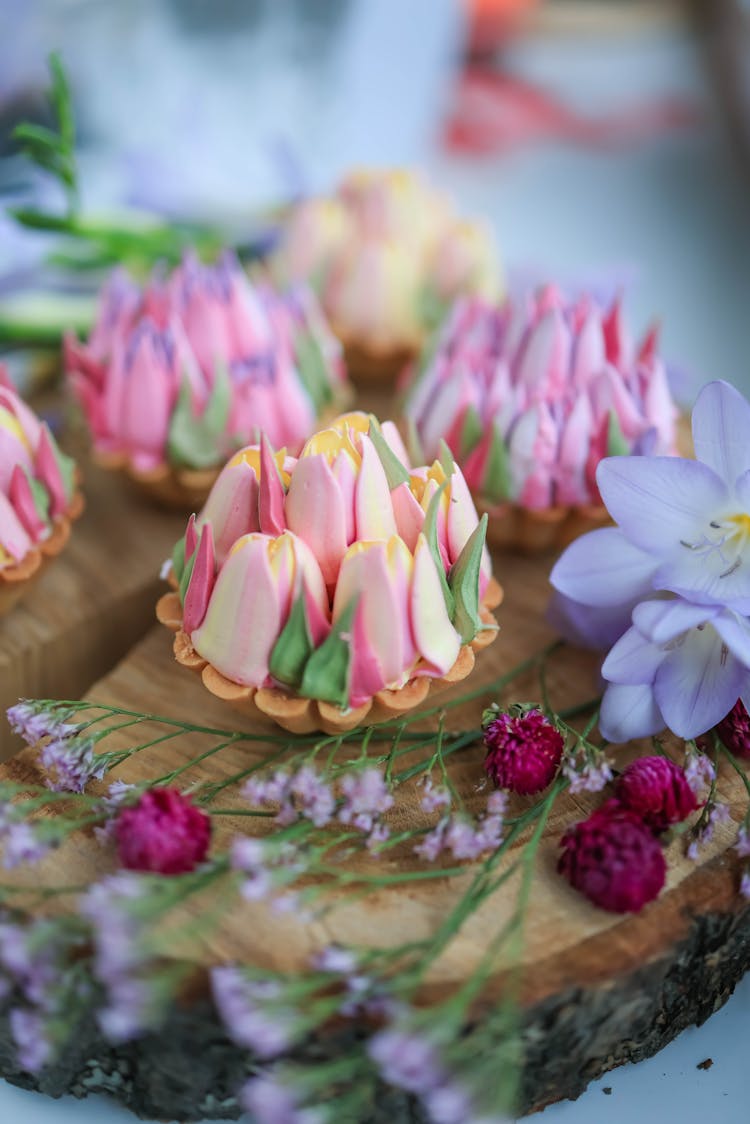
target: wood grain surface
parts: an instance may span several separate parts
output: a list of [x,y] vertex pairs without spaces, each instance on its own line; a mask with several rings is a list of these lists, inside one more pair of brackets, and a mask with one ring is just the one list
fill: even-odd
[[[736,823],[721,824],[697,864],[683,856],[684,843],[674,842],[668,850],[668,883],[660,898],[636,917],[621,917],[592,907],[555,873],[559,837],[568,824],[586,815],[600,797],[566,795],[557,801],[539,854],[523,952],[525,1001],[533,1004],[567,987],[606,983],[676,947],[686,936],[694,914],[703,910],[732,910],[736,904],[736,874],[730,848],[736,836]],[[171,934],[164,954],[192,959],[200,965],[239,960],[280,970],[303,968],[314,951],[331,942],[386,946],[430,935],[472,878],[469,864],[465,875],[376,891],[353,902],[343,895],[322,920],[306,922],[295,915],[280,914],[262,903],[241,903],[230,911],[211,935],[176,942]],[[170,632],[157,626],[89,694],[90,698],[154,714],[173,715],[216,728],[252,728],[248,721],[204,690],[199,680],[173,661]],[[497,642],[478,654],[474,675],[452,693],[488,683],[553,639],[543,619],[549,561],[497,558],[496,572],[506,589],[506,598],[498,613],[501,629]],[[513,912],[518,882],[512,878],[469,919],[460,933],[433,965],[426,982],[425,1002],[461,981],[477,964],[493,934]],[[35,880],[59,884],[65,871],[75,870],[78,884],[99,876],[114,866],[113,854],[91,837],[77,835],[36,868]],[[563,647],[548,661],[547,684],[553,705],[566,707],[591,697],[594,687],[595,659],[588,654]],[[192,734],[138,754],[115,772],[119,779],[135,781],[165,774],[206,746],[205,739]],[[181,777],[183,783],[228,777],[274,748],[260,743],[233,745]],[[479,811],[484,802],[481,744],[464,750],[451,765],[452,776],[470,808]],[[403,789],[390,819],[394,830],[426,820],[419,806],[420,789],[414,784]],[[416,869],[419,863],[408,849],[379,858],[361,857],[353,871]],[[446,712],[448,729],[476,728],[486,696]],[[0,769],[0,775],[21,782],[39,779],[32,752],[24,752]],[[745,804],[742,786],[734,774],[722,773],[718,791],[739,821]],[[234,833],[246,830],[247,820],[226,815],[219,819],[214,844],[223,847]],[[537,673],[530,673],[516,683],[507,699],[533,700],[539,697]],[[188,906],[184,921],[203,912],[211,902],[199,897]],[[238,793],[229,788],[221,796],[222,807],[243,806]],[[485,990],[482,1001],[491,1002],[499,990],[502,972]],[[128,731],[111,738],[107,748],[128,745]],[[638,749],[633,745],[616,752],[620,764]],[[138,740],[147,740],[148,727],[138,726]]]

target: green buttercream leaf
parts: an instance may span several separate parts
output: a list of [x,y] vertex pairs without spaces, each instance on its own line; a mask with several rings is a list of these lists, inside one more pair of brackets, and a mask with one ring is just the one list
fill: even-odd
[[439,326],[445,317],[449,304],[439,293],[436,287],[429,281],[423,285],[419,297],[419,312],[422,323],[429,330],[434,330]]
[[343,709],[347,708],[349,703],[349,685],[351,666],[351,644],[350,635],[353,624],[357,601],[353,599],[349,603],[325,640],[310,656],[305,666],[299,691],[302,696],[332,703]]
[[[186,593],[190,583],[198,551],[197,546],[194,552],[184,565],[182,573],[179,579],[179,591],[180,601],[184,604]],[[183,558],[184,556],[184,544],[183,546]]]
[[181,583],[185,567],[185,559],[186,543],[184,534],[176,543],[172,552],[171,558],[173,574],[178,583]]
[[76,478],[76,470],[75,461],[69,456],[61,451],[53,434],[48,425],[47,428],[47,435],[61,475],[66,501],[70,502],[74,494]]
[[450,571],[449,584],[455,600],[455,612],[453,623],[459,634],[463,644],[470,643],[478,633],[485,627],[480,615],[479,579],[483,549],[485,544],[488,517],[485,513],[465,544],[459,556]]
[[505,442],[497,426],[493,424],[493,433],[489,455],[485,468],[484,478],[482,482],[482,495],[492,503],[499,503],[505,501],[510,497],[511,489],[511,483],[508,452]]
[[49,514],[50,502],[50,497],[44,485],[33,477],[26,469],[22,469],[29,485],[36,512],[38,516],[46,525],[50,525],[51,522]]
[[382,434],[380,426],[376,419],[371,416],[368,435],[372,441],[386,474],[389,489],[391,490],[404,483],[409,484],[409,472],[390,447]]
[[301,380],[318,414],[333,400],[333,390],[331,386],[328,370],[320,344],[313,333],[305,329],[301,329],[296,332],[294,344],[296,363]]
[[447,477],[450,479],[455,471],[455,463],[452,452],[443,438],[441,438],[439,444],[439,461]]
[[429,546],[439,576],[448,616],[453,621],[455,606],[454,598],[448,582],[439,548],[437,527],[439,507],[443,493],[449,484],[446,480],[433,495],[428,506],[422,530]]
[[609,414],[608,429],[607,456],[613,456],[628,455],[630,450],[622,429],[617,415],[612,409]]
[[294,600],[289,617],[272,650],[269,662],[269,669],[272,676],[280,682],[293,687],[298,687],[302,681],[307,663],[314,649],[308,621],[304,593]]
[[188,380],[184,377],[181,384],[177,404],[170,423],[167,446],[169,463],[178,466],[198,469],[211,467],[222,461],[222,444],[229,415],[231,395],[229,377],[224,365],[218,365],[214,385],[202,413],[196,417],[193,409],[191,388]]
[[413,465],[421,465],[425,463],[425,455],[414,418],[407,417],[407,451]]
[[465,458],[480,442],[483,432],[482,422],[475,406],[470,405],[464,415],[460,436],[460,459]]

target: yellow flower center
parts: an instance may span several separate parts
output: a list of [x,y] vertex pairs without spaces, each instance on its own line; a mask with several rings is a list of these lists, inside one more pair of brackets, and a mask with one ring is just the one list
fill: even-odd
[[12,413],[3,407],[0,407],[0,427],[14,436],[27,450],[31,451],[31,447],[26,435],[18,421]]
[[343,432],[336,427],[342,420],[338,419],[334,426],[320,431],[312,436],[305,445],[300,456],[302,458],[314,455],[323,455],[331,463],[343,452],[349,455],[358,468],[361,464],[361,456],[351,439],[348,428],[345,428]]
[[731,537],[750,537],[750,514],[746,513],[738,513],[728,517],[728,523],[733,524],[736,529],[731,532]]
[[[229,462],[227,467],[235,466],[244,462],[248,464],[253,470],[258,480],[260,476],[260,447],[252,446],[237,452]],[[284,487],[288,488],[290,481],[290,474],[283,468],[286,457],[286,447],[274,452],[273,456],[281,477]]]

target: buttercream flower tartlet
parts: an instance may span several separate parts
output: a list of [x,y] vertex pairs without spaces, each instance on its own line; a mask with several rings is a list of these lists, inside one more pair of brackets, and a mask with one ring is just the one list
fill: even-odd
[[422,703],[433,685],[458,682],[473,670],[475,650],[493,641],[497,627],[491,611],[502,600],[485,545],[486,519],[479,520],[463,476],[448,454],[429,466],[408,470],[406,455],[395,427],[360,412],[344,415],[308,440],[297,459],[275,452],[266,439],[235,454],[219,476],[199,517],[192,517],[172,556],[171,579],[177,590],[162,596],[156,611],[161,622],[176,630],[174,652],[179,663],[201,673],[205,687],[228,702],[298,733],[320,729],[333,733],[395,717]]
[[83,498],[78,488],[75,463],[60,451],[50,431],[12,389],[4,370],[0,365],[0,615],[8,612],[25,593],[32,582],[61,551],[68,541],[72,523],[83,511]]
[[652,329],[637,347],[632,345],[624,325],[619,300],[606,309],[588,296],[569,302],[551,285],[529,299],[496,305],[477,298],[459,301],[421,359],[405,391],[404,408],[416,446],[432,457],[443,440],[459,459],[478,508],[490,514],[488,537],[493,543],[530,552],[562,547],[582,533],[610,521],[596,485],[596,467],[604,456],[622,454],[675,454],[677,413]]
[[391,382],[422,346],[426,335],[459,294],[477,294],[492,300],[501,293],[500,271],[492,234],[482,222],[465,220],[456,214],[448,198],[429,186],[417,173],[403,169],[379,170],[361,169],[348,174],[332,195],[307,198],[296,206],[289,217],[271,268],[285,281],[306,279],[315,287],[333,329],[344,344],[348,367],[354,379],[361,382]]
[[103,291],[97,321],[85,345],[69,334],[65,342],[65,363],[70,384],[84,411],[92,437],[95,460],[107,467],[122,469],[159,501],[190,511],[203,503],[221,467],[234,452],[264,432],[275,445],[297,451],[325,415],[334,416],[348,397],[340,345],[328,328],[312,290],[301,284],[281,295],[265,284],[252,284],[232,255],[226,254],[216,265],[204,265],[191,255],[167,278],[156,273],[142,289],[121,271],[115,273]]

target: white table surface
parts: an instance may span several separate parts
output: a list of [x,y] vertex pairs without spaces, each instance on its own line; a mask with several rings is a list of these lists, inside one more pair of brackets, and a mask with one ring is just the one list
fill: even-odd
[[[215,200],[218,183],[227,207],[272,194],[275,183],[262,154],[271,132],[291,143],[311,183],[325,186],[354,159],[377,163],[418,159],[470,209],[486,213],[496,225],[506,261],[516,268],[570,281],[630,280],[627,305],[637,328],[656,315],[663,321],[663,352],[684,372],[691,388],[712,377],[728,378],[750,391],[750,232],[747,185],[740,181],[715,121],[701,132],[665,138],[630,151],[594,152],[545,143],[500,159],[457,161],[437,152],[429,134],[436,103],[443,95],[439,72],[454,43],[459,21],[450,0],[356,2],[335,53],[335,78],[314,80],[280,65],[247,68],[243,85],[214,70],[222,96],[207,99],[201,142],[213,155],[193,171],[180,155],[182,175],[160,186],[183,192],[182,202]],[[577,1102],[552,1106],[542,1115],[546,1124],[641,1124],[674,1119],[683,1124],[747,1124],[750,1114],[750,1068],[747,1057],[750,1023],[750,979],[746,979],[726,1006],[699,1029],[689,1029],[655,1058],[616,1070],[592,1085]],[[62,41],[84,86],[87,81],[110,93],[97,101],[101,115],[122,113],[122,134],[127,140],[128,91],[143,85],[145,98],[156,66],[173,97],[152,100],[147,127],[151,144],[162,141],[161,164],[186,141],[183,133],[170,132],[179,109],[187,49],[164,53],[171,42],[168,21],[154,17],[151,25],[137,23],[156,10],[136,0],[130,6],[129,49],[107,53],[108,32],[90,4],[71,5],[65,21],[54,17],[64,5],[40,4],[49,18],[38,20],[36,42],[40,51]],[[683,92],[707,99],[693,45],[678,35],[663,33],[653,37],[521,44],[512,65],[584,107],[601,109],[656,92]],[[50,1101],[0,1083],[0,1124],[114,1124],[134,1118],[105,1099]],[[120,192],[125,174],[115,152],[88,165],[90,191],[95,197]],[[206,67],[221,67],[222,53],[215,48],[202,59]],[[715,1064],[705,1072],[695,1067],[708,1056]],[[242,57],[241,44],[234,43],[233,58]]]

